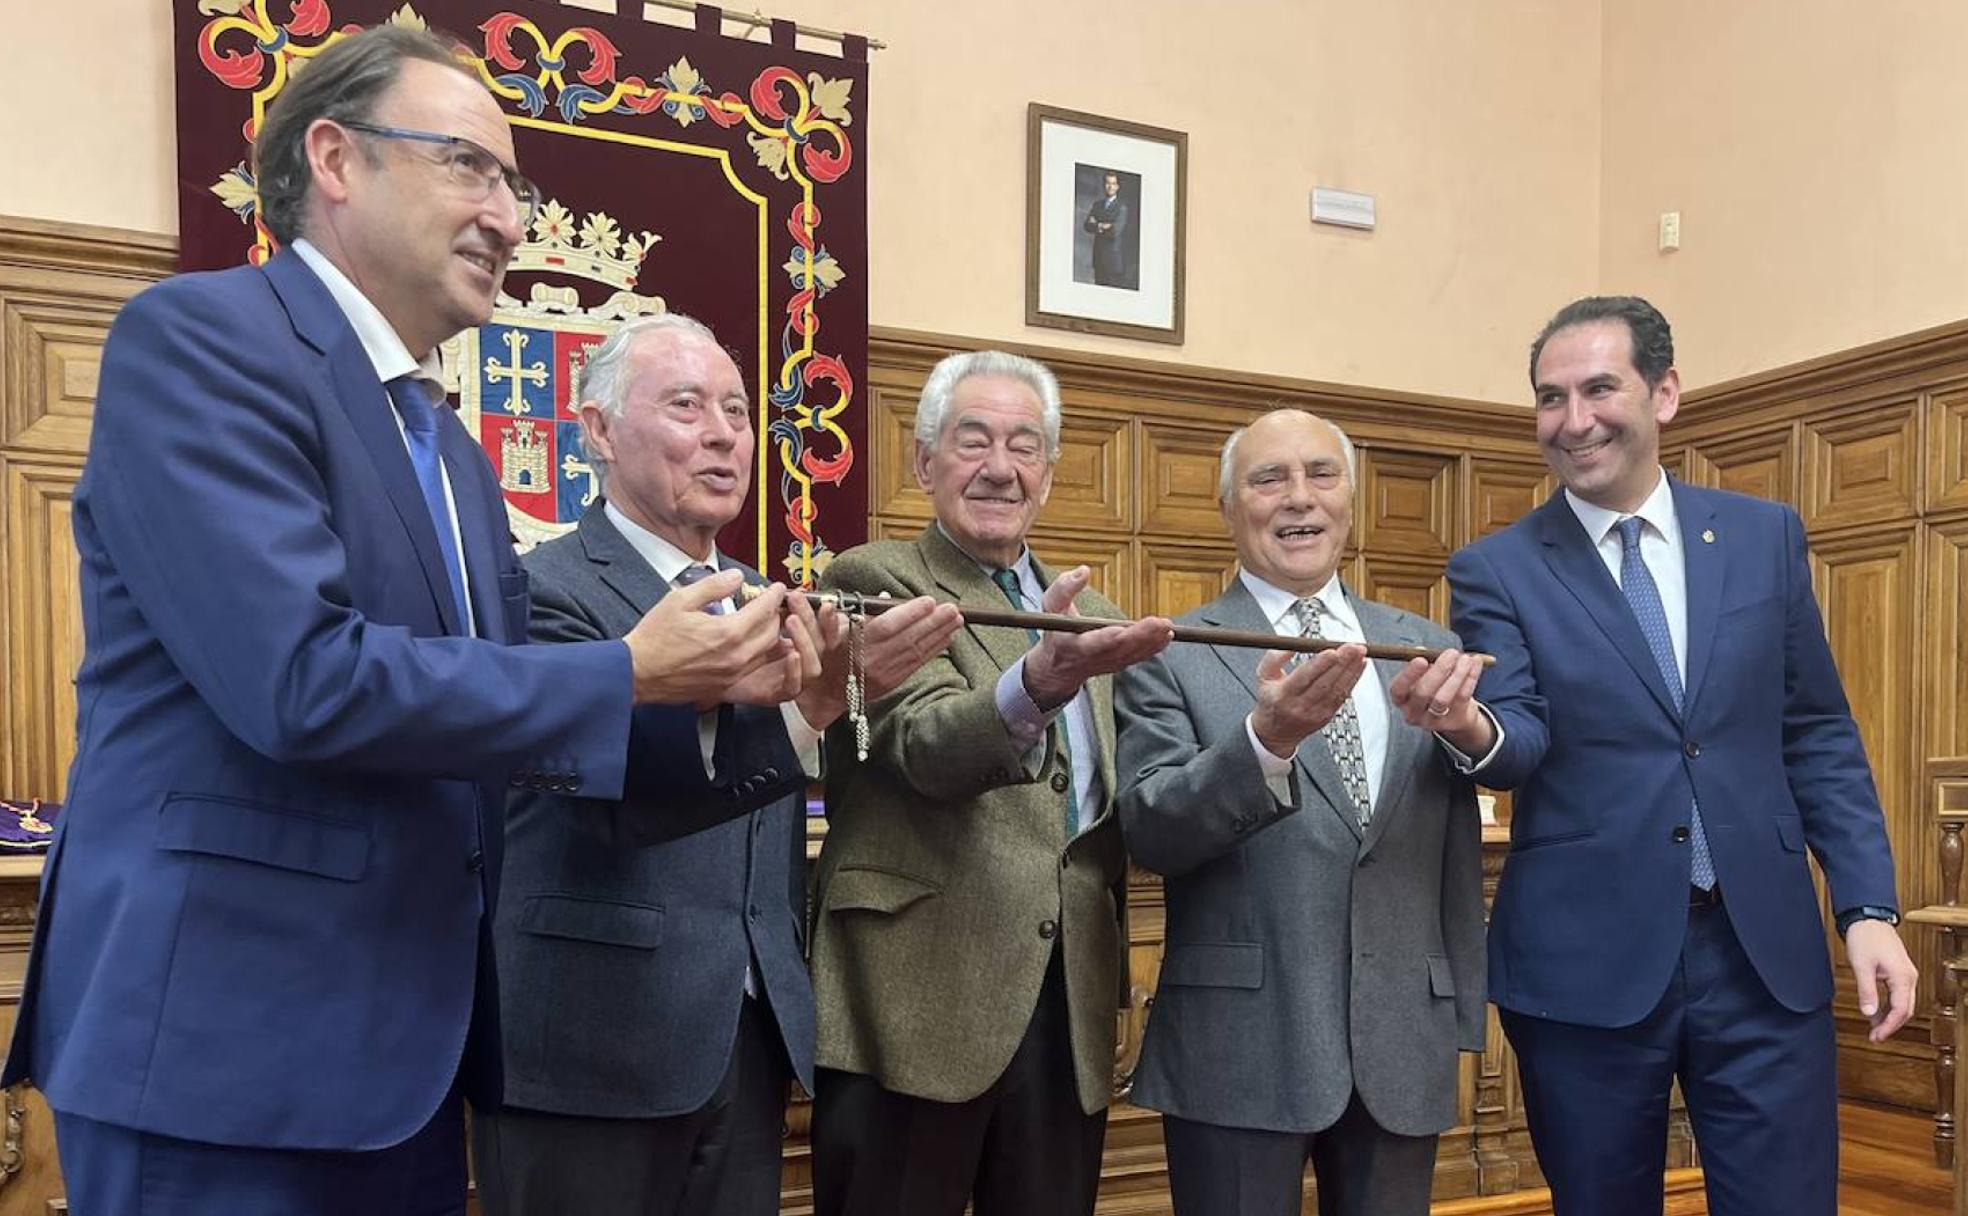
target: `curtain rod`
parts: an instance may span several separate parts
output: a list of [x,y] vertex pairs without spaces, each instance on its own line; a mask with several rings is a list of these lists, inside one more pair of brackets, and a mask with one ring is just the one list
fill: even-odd
[[[772,26],[773,20],[757,10],[747,14],[724,9],[721,14],[724,20],[736,22],[754,29]],[[843,32],[797,23],[793,24],[796,33],[834,42],[838,44],[844,42],[847,35]],[[642,0],[646,4],[678,11],[694,12],[700,7],[696,0]],[[870,50],[886,49],[886,43],[871,37],[864,40]]]

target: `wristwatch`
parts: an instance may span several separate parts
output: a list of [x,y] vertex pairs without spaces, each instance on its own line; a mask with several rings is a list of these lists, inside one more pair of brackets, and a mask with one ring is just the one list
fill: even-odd
[[1842,939],[1854,923],[1860,920],[1882,920],[1891,925],[1898,925],[1900,917],[1896,910],[1890,907],[1870,905],[1863,905],[1841,911],[1836,918],[1837,933]]

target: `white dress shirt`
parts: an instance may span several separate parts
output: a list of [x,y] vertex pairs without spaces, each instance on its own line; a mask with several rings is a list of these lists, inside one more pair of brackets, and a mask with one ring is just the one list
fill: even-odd
[[[444,408],[440,362],[434,349],[421,362],[412,357],[385,317],[337,267],[305,239],[296,239],[291,246],[307,267],[320,279],[350,324],[382,383],[410,374],[429,382],[434,408]],[[455,500],[447,468],[440,458],[439,465],[450,529],[459,560],[467,633],[476,634],[475,613],[470,595],[469,569],[459,528]],[[392,415],[409,450],[400,408],[391,396]]]
[[[1358,720],[1370,805],[1377,799],[1383,776],[1390,725],[1388,699],[1375,662],[1370,661],[1348,696]],[[1314,596],[1325,609],[1320,632],[1328,640],[1365,643],[1366,638],[1336,572]],[[1276,634],[1286,637],[1300,636],[1300,621],[1292,606],[1300,599],[1245,570],[1239,576]],[[1289,776],[1292,758],[1276,756],[1257,739],[1251,715],[1246,716],[1246,732],[1269,788],[1280,804],[1290,804]]]
[[[1685,689],[1687,644],[1687,603],[1684,549],[1670,484],[1663,470],[1652,493],[1631,516],[1641,518],[1640,554],[1656,584],[1669,629],[1676,664]],[[1615,525],[1627,516],[1582,500],[1566,490],[1565,497],[1616,584],[1621,586],[1622,542]]]
[[[663,581],[673,586],[678,575],[691,565],[707,565],[713,570],[721,569],[720,558],[714,547],[705,557],[693,557],[666,539],[637,524],[611,502],[605,501],[603,508],[607,518]],[[789,736],[807,776],[817,780],[821,776],[820,735],[807,722],[793,701],[780,704]],[[699,715],[700,744],[707,777],[715,776],[714,761],[718,712],[714,710]],[[728,602],[720,602],[712,607],[719,612],[726,610]]]
[[[1076,811],[1074,835],[1087,829],[1099,815],[1104,795],[1097,764],[1098,741],[1094,731],[1090,697],[1083,685],[1065,705],[1048,712],[1037,705],[1023,684],[1023,656],[1002,674],[994,692],[997,709],[1013,741],[1028,753],[1040,745],[1051,722],[1063,713],[1071,766]],[[1043,591],[1030,551],[1026,549],[1012,566],[1025,602],[1017,607],[1027,611],[1041,611]],[[978,561],[980,567],[989,576],[997,567]]]

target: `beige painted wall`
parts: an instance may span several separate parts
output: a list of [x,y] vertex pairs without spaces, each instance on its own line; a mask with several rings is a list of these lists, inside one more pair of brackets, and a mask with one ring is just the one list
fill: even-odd
[[[1650,296],[1674,321],[1684,377],[1704,385],[1968,316],[1968,74],[1961,70],[1961,48],[1968,45],[1968,5],[1940,0],[1749,0],[1606,0],[1601,286]],[[1657,217],[1665,209],[1682,212],[1683,248],[1669,255],[1657,252]]]
[[[1598,254],[1599,5],[1572,0],[1382,0],[1368,5],[1330,0],[1146,0],[1123,6],[1086,0],[1010,0],[976,5],[910,0],[779,0],[765,8],[816,25],[853,28],[892,43],[873,66],[871,317],[875,323],[1122,352],[1130,355],[1460,396],[1521,400],[1517,360],[1530,331],[1558,296],[1591,286]],[[1188,342],[1182,348],[1029,329],[1022,323],[1026,103],[1035,100],[1187,131],[1190,141]],[[7,24],[18,46],[77,47],[76,28],[89,30],[88,53],[22,57],[9,70],[7,119],[0,127],[0,211],[160,231],[176,228],[167,0],[73,0],[63,5],[11,5]],[[1375,192],[1382,224],[1371,236],[1309,224],[1308,194],[1315,183]],[[22,103],[79,87],[89,106],[41,105],[43,121],[21,123]]]

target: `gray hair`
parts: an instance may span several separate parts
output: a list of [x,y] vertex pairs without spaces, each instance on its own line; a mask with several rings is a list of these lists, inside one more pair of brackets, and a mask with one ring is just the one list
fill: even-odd
[[[254,137],[253,164],[261,220],[275,239],[285,246],[302,235],[313,180],[305,143],[308,129],[320,118],[342,123],[371,121],[379,101],[400,76],[402,65],[415,59],[450,67],[477,80],[477,75],[458,58],[458,43],[409,26],[382,25],[340,38],[306,63],[277,95]],[[363,154],[367,163],[377,163],[377,153],[365,145]]]
[[[715,335],[706,325],[685,313],[667,312],[638,318],[620,325],[601,343],[594,348],[583,369],[576,390],[576,405],[594,401],[610,419],[619,419],[624,412],[629,384],[628,360],[637,339],[645,334],[670,332],[693,335],[716,344]],[[593,470],[598,490],[606,492],[608,463],[584,452],[587,462]]]
[[1061,404],[1057,378],[1042,362],[995,349],[950,354],[935,365],[924,385],[915,420],[915,438],[924,449],[933,449],[941,434],[944,418],[958,385],[971,377],[1000,376],[1020,380],[1039,398],[1048,463],[1058,460],[1060,452]]
[[[1358,484],[1356,451],[1351,439],[1339,425],[1325,418],[1301,409],[1278,406],[1259,416],[1259,420],[1276,414],[1287,413],[1300,415],[1327,426],[1338,438],[1346,464],[1349,483],[1357,493]],[[1219,503],[1227,502],[1232,492],[1234,454],[1238,443],[1250,426],[1236,428],[1225,440],[1219,460]]]

